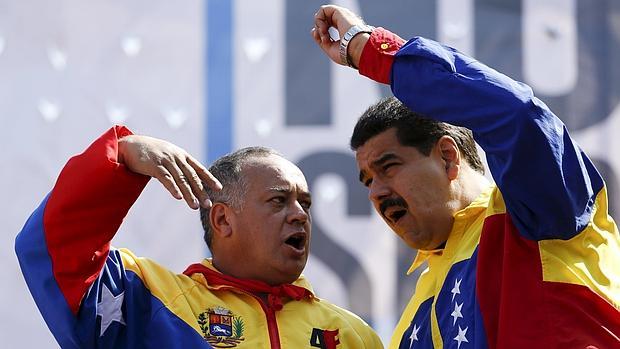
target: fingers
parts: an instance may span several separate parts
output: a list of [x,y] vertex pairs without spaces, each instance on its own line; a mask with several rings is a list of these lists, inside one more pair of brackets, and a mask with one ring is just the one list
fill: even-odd
[[165,166],[159,165],[157,168],[157,173],[153,175],[156,179],[160,181],[165,188],[171,193],[173,197],[179,200],[183,198],[182,194],[173,177]]
[[333,5],[324,5],[319,8],[314,17],[314,26],[311,31],[311,35],[315,41],[331,60],[337,64],[346,65],[346,62],[343,62],[340,56],[340,41],[336,41],[331,38],[329,32],[329,28],[334,27],[342,38],[352,26],[364,24],[364,20],[348,9]]
[[199,162],[189,155],[188,154],[187,159],[188,164],[195,170],[198,176],[206,185],[215,190],[222,190],[222,185],[217,178],[216,178]]
[[198,200],[194,194],[191,183],[192,181],[191,174],[189,177],[184,173],[182,169],[183,165],[179,166],[176,161],[167,161],[163,163],[164,166],[172,176],[175,183],[178,189],[180,190],[182,197],[186,202],[190,208],[194,209],[198,209],[200,205]]
[[317,44],[319,44],[321,43],[321,39],[316,28],[317,27],[313,27],[310,32],[311,34],[311,35]]
[[204,190],[203,183],[214,190],[222,190],[222,185],[218,179],[213,176],[202,164],[189,155],[188,155],[185,160],[184,164],[186,169],[185,174],[190,176],[193,192],[198,198],[202,206],[206,208],[210,207],[212,203],[206,191]]
[[162,161],[162,168],[164,169],[161,176],[157,177],[164,186],[176,199],[184,199],[190,208],[197,209],[201,206],[207,208],[213,205],[203,186],[203,183],[215,190],[221,190],[223,185],[199,162],[189,155],[174,157],[173,160]]
[[339,53],[338,48],[339,43],[332,41],[323,42],[320,37],[316,28],[312,28],[311,33],[313,38],[317,44],[327,55],[331,59],[335,61],[333,62],[339,63],[339,61],[333,59],[335,54],[337,59]]
[[202,183],[215,190],[221,190],[222,184],[196,160],[180,147],[166,141],[146,136],[133,135],[125,137],[119,140],[119,162],[123,163],[127,168],[133,172],[153,177],[159,180],[166,189],[170,192],[173,197],[179,200],[184,199],[191,208],[198,209],[201,205],[207,209],[211,203]]
[[203,184],[193,167],[190,166],[187,161],[182,160],[184,159],[176,158],[177,165],[181,170],[185,178],[188,183],[194,198],[198,201],[198,206],[203,206],[207,208],[210,203],[207,193],[204,191]]
[[332,26],[331,19],[331,13],[333,13],[333,10],[331,10],[326,6],[322,6],[315,15],[314,22],[315,32],[318,37],[322,43],[326,43],[331,40],[328,31],[330,26]]

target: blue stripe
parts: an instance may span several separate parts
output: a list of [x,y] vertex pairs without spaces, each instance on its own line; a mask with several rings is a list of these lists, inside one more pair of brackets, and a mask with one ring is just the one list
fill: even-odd
[[[120,254],[117,250],[112,250],[108,257],[103,272],[90,289],[84,299],[77,317],[73,315],[53,275],[52,266],[46,243],[43,222],[45,208],[48,201],[49,194],[30,217],[16,239],[15,248],[22,271],[29,289],[43,317],[56,340],[62,348],[102,347],[107,348],[211,348],[204,338],[190,326],[175,315],[147,290],[140,278],[132,272],[126,272],[122,265]],[[123,311],[126,326],[114,321],[102,337],[99,333],[101,319],[96,313],[98,300],[103,284],[116,295],[125,292]],[[160,310],[153,313],[152,309]]]
[[[140,277],[132,271],[124,268],[120,251],[112,249],[109,254],[102,272],[85,297],[81,306],[79,315],[80,321],[75,330],[82,340],[84,347],[91,348],[198,348],[208,349],[212,348],[202,336],[170,310],[157,298],[152,295]],[[117,321],[112,321],[101,336],[100,330],[102,318],[97,315],[97,307],[101,300],[103,287],[107,288],[115,296],[124,295],[124,302],[122,310],[125,324],[121,324]],[[158,287],[156,282],[152,287]]]
[[[430,349],[434,348],[432,340],[431,320],[431,311],[434,297],[432,297],[421,303],[408,328],[403,334],[398,349]],[[415,328],[417,332],[414,336],[413,334]]]
[[62,348],[81,348],[79,340],[75,335],[74,328],[76,324],[76,319],[70,309],[53,275],[52,267],[45,239],[43,220],[44,211],[49,197],[48,195],[30,217],[16,239],[15,248],[23,275],[35,302],[53,335]]
[[[456,263],[450,268],[436,302],[435,311],[444,349],[453,348],[468,347],[468,345],[477,349],[488,349],[486,332],[484,325],[480,308],[476,293],[476,272],[478,248],[477,247],[471,258]],[[456,338],[462,331],[468,342],[461,341],[460,345]],[[457,294],[457,282],[459,286]]]
[[207,40],[206,85],[206,116],[207,120],[206,125],[206,145],[207,163],[209,164],[221,156],[231,151],[232,147],[232,118],[233,114],[232,107],[232,0],[208,0],[206,8],[206,36]]

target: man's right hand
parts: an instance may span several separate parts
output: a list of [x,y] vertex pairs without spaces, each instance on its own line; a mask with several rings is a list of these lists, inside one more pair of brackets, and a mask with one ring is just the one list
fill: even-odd
[[[317,44],[331,60],[338,64],[344,65],[345,64],[340,57],[340,41],[333,41],[330,37],[328,29],[333,26],[338,32],[341,39],[345,34],[354,25],[364,24],[364,21],[357,14],[346,8],[333,5],[322,5],[315,14],[314,19],[314,26],[310,32]],[[357,34],[349,43],[348,48],[348,56],[355,67],[359,67],[359,61],[364,46],[369,39],[370,35],[366,33]]]
[[180,147],[166,141],[142,135],[130,135],[119,139],[118,162],[124,164],[130,171],[156,178],[177,200],[184,199],[192,209],[198,209],[201,205],[206,208],[212,204],[203,187],[203,183],[215,190],[219,190],[223,187],[218,180],[198,161]]

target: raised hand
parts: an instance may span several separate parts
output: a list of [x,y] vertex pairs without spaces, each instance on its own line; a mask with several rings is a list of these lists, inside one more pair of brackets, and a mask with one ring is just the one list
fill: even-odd
[[131,171],[156,178],[171,193],[173,197],[179,200],[184,199],[192,209],[197,209],[201,206],[208,207],[212,204],[203,187],[203,183],[216,190],[222,189],[222,185],[202,164],[181,148],[169,142],[163,140],[141,135],[131,135],[119,139],[118,161],[128,167]]
[[[333,5],[322,5],[315,14],[314,19],[314,26],[310,32],[315,41],[331,60],[338,64],[345,65],[340,56],[340,41],[335,41],[330,37],[328,29],[333,26],[338,32],[341,39],[353,25],[364,24],[364,20],[348,9]],[[359,60],[363,48],[369,37],[368,33],[363,33],[355,36],[348,45],[348,56],[355,67],[359,66]]]

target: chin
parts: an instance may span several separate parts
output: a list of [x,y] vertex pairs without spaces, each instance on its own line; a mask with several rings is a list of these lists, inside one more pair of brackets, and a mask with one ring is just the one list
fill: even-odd
[[425,239],[419,234],[412,232],[405,232],[398,235],[410,248],[418,250],[431,250],[436,248],[432,245],[431,239]]
[[301,274],[301,272],[297,273],[294,273],[283,275],[272,283],[272,286],[284,284],[290,284],[294,282],[298,279]]
[[304,267],[305,267],[305,263],[303,263],[303,266],[290,269],[283,275],[286,280],[286,281],[282,283],[292,283],[298,279],[303,271]]

